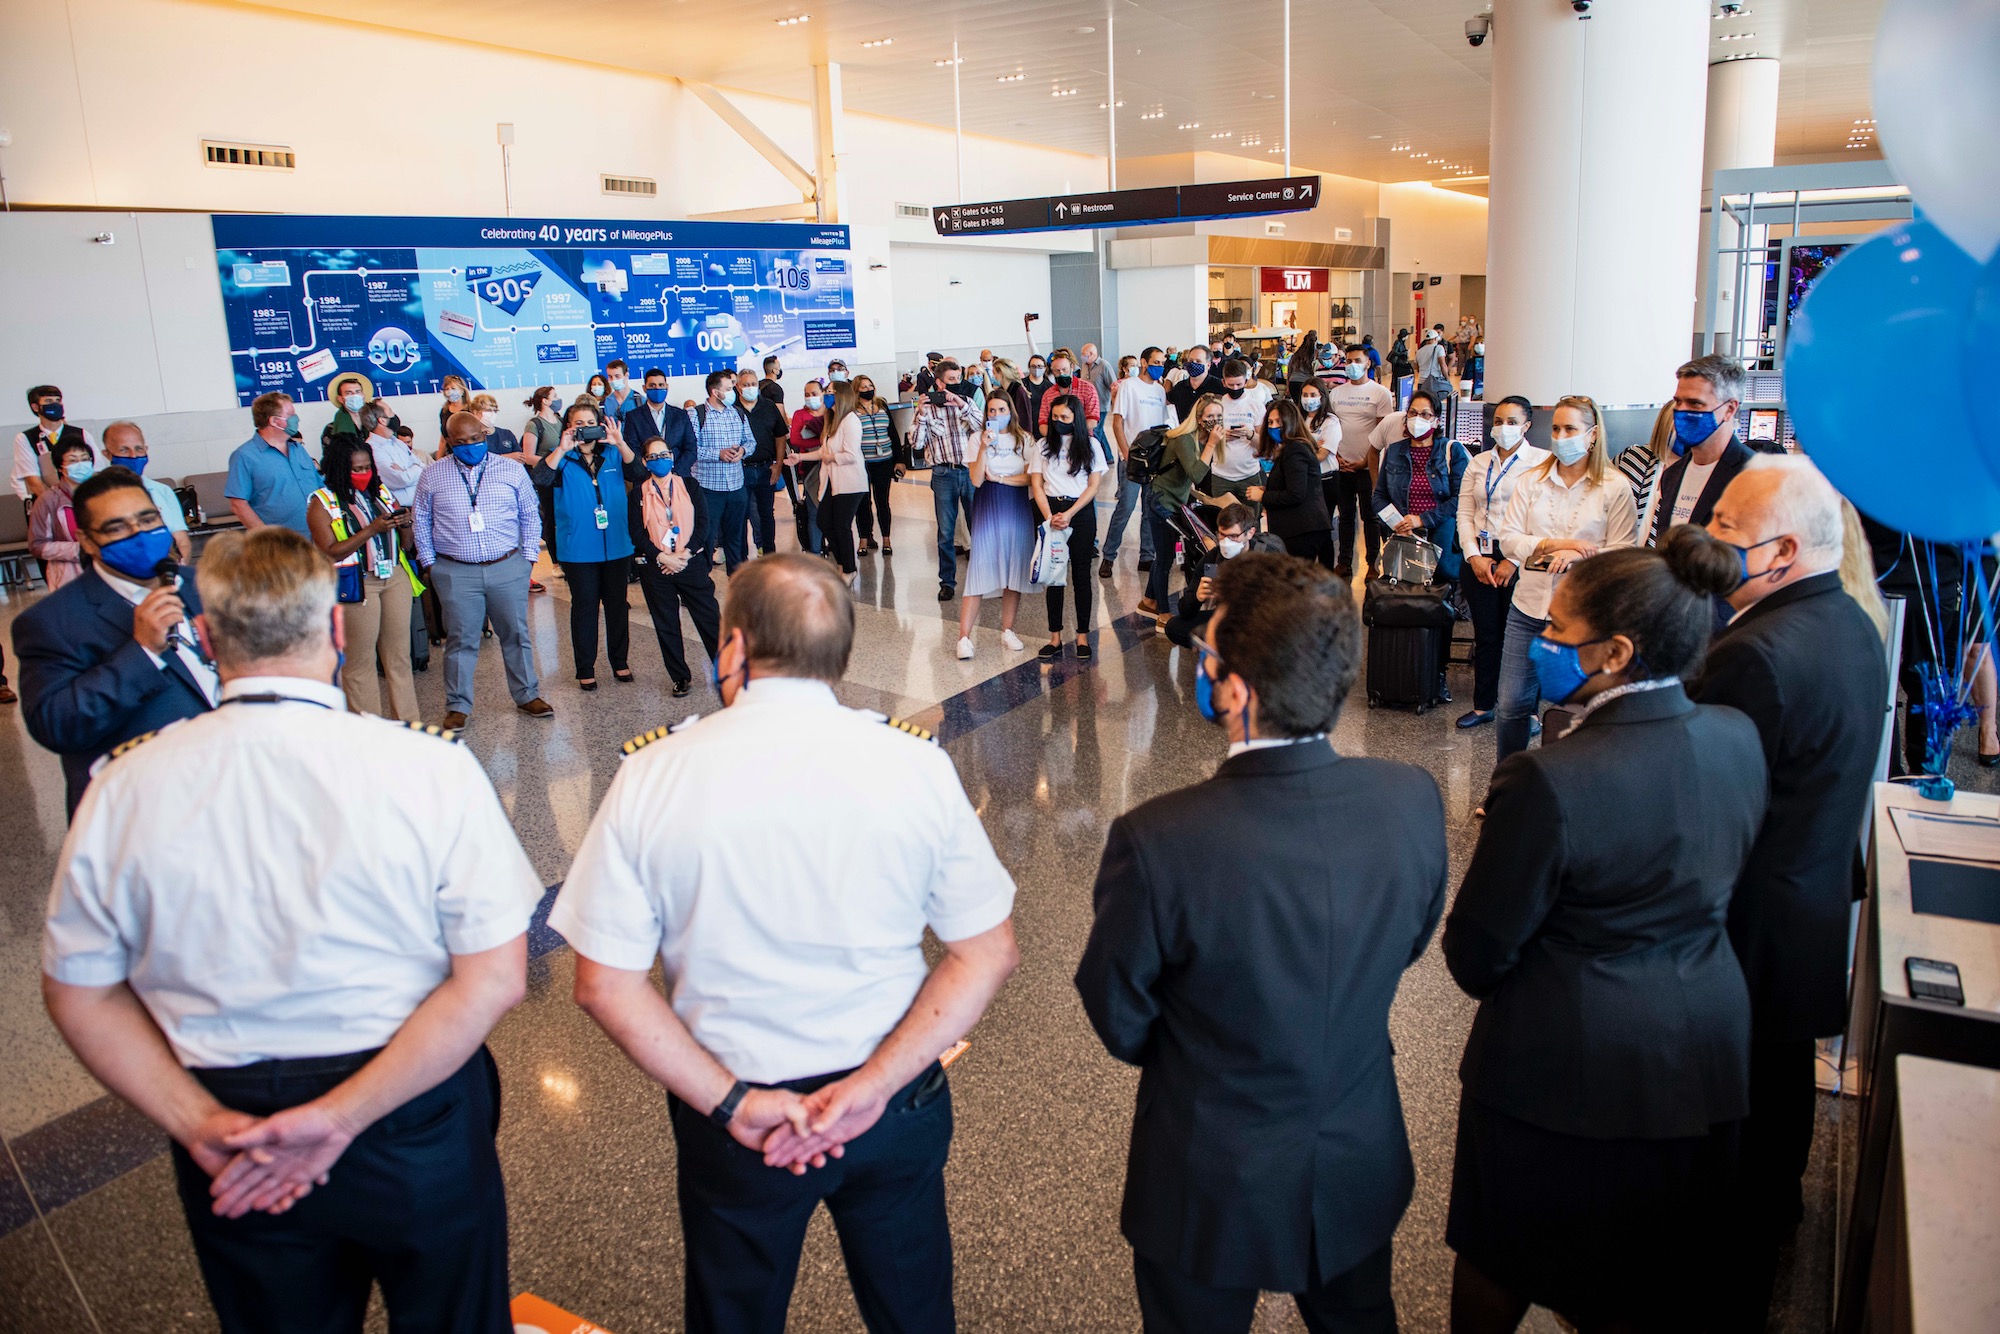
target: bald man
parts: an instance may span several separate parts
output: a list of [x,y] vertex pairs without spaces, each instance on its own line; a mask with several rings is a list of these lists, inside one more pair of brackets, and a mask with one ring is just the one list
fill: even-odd
[[1729,933],[1749,986],[1752,1007],[1751,1108],[1742,1136],[1742,1272],[1736,1317],[1744,1328],[1763,1329],[1779,1247],[1803,1216],[1800,1186],[1816,1123],[1815,1040],[1844,1031],[1850,913],[1859,835],[1877,765],[1888,686],[1885,644],[1839,580],[1844,530],[1840,496],[1804,456],[1758,456],[1728,485],[1715,506],[1707,531],[1739,551],[1745,580],[1727,599],[1737,614],[1717,638],[1689,694],[1700,703],[1734,706],[1752,718],[1762,738],[1772,789],[1766,820],[1743,870],[1729,913]]
[[140,426],[130,421],[118,421],[104,428],[102,442],[108,466],[123,466],[138,474],[173,536],[174,559],[184,565],[192,560],[192,542],[187,529],[184,511],[173,489],[161,481],[143,476],[149,460],[149,449]]

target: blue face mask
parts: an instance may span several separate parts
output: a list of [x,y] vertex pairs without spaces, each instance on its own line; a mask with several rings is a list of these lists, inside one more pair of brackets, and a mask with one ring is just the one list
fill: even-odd
[[733,387],[721,390],[719,396],[721,405],[726,406],[731,406],[735,403],[736,393]]
[[1551,448],[1559,463],[1566,465],[1572,465],[1582,460],[1589,453],[1590,437],[1586,435],[1573,435],[1551,438]]
[[1191,379],[1200,379],[1207,371],[1207,364],[1199,359],[1186,364]]
[[362,408],[364,401],[363,396],[359,394],[346,394],[342,400],[343,407],[350,413],[358,413]]
[[1780,566],[1773,566],[1753,576],[1748,563],[1748,552],[1779,541],[1786,535],[1776,537],[1742,547],[1734,547],[1738,554],[1742,577],[1739,586],[1746,584],[1753,578],[1766,578],[1775,583],[1786,575],[1792,567],[1790,563]]
[[563,410],[563,401],[561,398],[552,396],[548,401],[548,407],[551,412],[559,417]]
[[289,435],[298,435],[300,431],[300,418],[295,412],[289,414],[285,420],[285,429]]
[[670,475],[673,470],[674,462],[670,455],[645,459],[645,464],[649,472],[655,477],[664,478]]
[[75,484],[79,484],[87,480],[94,473],[95,465],[89,461],[79,461],[67,465],[64,471],[68,480]]
[[158,527],[140,531],[104,545],[99,549],[98,558],[115,571],[135,580],[153,579],[156,575],[161,561],[169,557],[174,545],[172,531],[163,524]]
[[1675,436],[1673,448],[1676,455],[1684,454],[1687,449],[1699,446],[1715,433],[1719,425],[1715,411],[1700,412],[1676,410],[1673,415],[1674,419]]
[[112,466],[122,466],[136,474],[142,475],[149,460],[148,456],[135,456],[131,457],[115,458]]
[[821,396],[821,401],[823,408],[830,411],[835,407],[836,401],[836,396],[833,392],[825,393]]
[[64,405],[60,401],[52,400],[43,402],[37,409],[38,414],[46,421],[55,422],[63,420],[65,413]]
[[1206,669],[1206,664],[1212,654],[1205,648],[1197,644],[1197,662],[1195,678],[1195,703],[1201,717],[1208,722],[1220,724],[1223,720],[1215,706],[1213,696],[1214,681]]
[[1273,443],[1280,443],[1282,439],[1282,429],[1277,427],[1266,427],[1267,438]]
[[1593,674],[1582,669],[1578,650],[1585,645],[1606,642],[1602,639],[1586,641],[1582,644],[1563,644],[1539,635],[1529,641],[1529,654],[1542,697],[1559,704],[1567,701],[1579,691]]
[[1163,379],[1167,368],[1163,365],[1149,365],[1146,369],[1146,374],[1148,378],[1157,381]]
[[668,401],[669,389],[664,387],[655,387],[646,389],[646,396],[649,402],[656,405],[664,404]]
[[466,467],[477,467],[487,455],[488,447],[484,442],[478,443],[454,445],[451,450],[455,458]]

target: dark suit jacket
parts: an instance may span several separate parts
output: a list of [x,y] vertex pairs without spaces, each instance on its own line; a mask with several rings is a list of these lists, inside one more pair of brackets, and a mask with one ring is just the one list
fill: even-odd
[[1331,522],[1327,509],[1318,461],[1314,450],[1302,442],[1286,440],[1272,470],[1266,480],[1263,506],[1268,516],[1271,533],[1281,538],[1296,536],[1311,531],[1327,531]]
[[[1709,476],[1688,520],[1692,524],[1704,526],[1709,522],[1715,505],[1726,488],[1756,454],[1744,441],[1732,439]],[[1691,455],[1684,454],[1665,468],[1660,480],[1658,500],[1655,506],[1652,536],[1655,545],[1671,526],[1671,520],[1683,479],[1686,475]]]
[[654,438],[663,438],[674,456],[676,473],[685,479],[691,478],[697,447],[696,436],[687,412],[674,403],[664,405],[663,417],[664,426],[655,423],[648,402],[641,396],[623,418],[621,428],[627,444],[638,454],[643,455],[643,444]]
[[1758,729],[1770,776],[1770,805],[1729,907],[1729,932],[1750,986],[1755,1030],[1760,1038],[1786,1040],[1818,1038],[1843,1032],[1847,1013],[1846,966],[1859,834],[1868,808],[1885,721],[1888,685],[1885,648],[1863,610],[1844,592],[1837,572],[1826,572],[1782,588],[1746,610],[1716,640],[1692,692],[1699,701],[1732,706],[1749,716]]
[[1766,775],[1755,727],[1734,709],[1693,705],[1678,685],[1610,700],[1558,743],[1511,756],[1494,771],[1480,838],[1444,930],[1443,949],[1454,980],[1480,1003],[1459,1071],[1464,1095],[1515,1118],[1557,1133],[1595,1138],[1699,1136],[1748,1112],[1750,1000],[1724,926],[1730,898],[1765,811]]
[[[132,636],[133,607],[92,568],[26,610],[15,620],[13,629],[25,723],[35,742],[60,755],[66,779],[67,809],[72,815],[88,783],[91,764],[123,741],[208,710],[211,706],[175,652],[164,654],[165,667],[157,666]],[[181,567],[181,597],[191,617],[201,610],[192,567]]]
[[1328,1277],[1350,1268],[1389,1240],[1411,1197],[1413,1176],[1386,1019],[1401,975],[1425,950],[1444,904],[1446,859],[1441,799],[1429,774],[1406,764],[1339,756],[1323,741],[1250,751],[1226,761],[1213,779],[1149,801],[1112,824],[1095,889],[1095,922],[1075,980],[1087,1014],[1112,1056],[1141,1067],[1122,1213],[1122,1231],[1138,1253],[1210,1284],[1302,1292],[1315,1268]]

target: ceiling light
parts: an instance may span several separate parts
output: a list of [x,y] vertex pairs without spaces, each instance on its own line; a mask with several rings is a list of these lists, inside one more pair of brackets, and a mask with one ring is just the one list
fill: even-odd
[[795,26],[809,22],[811,15],[808,13],[775,20],[776,26]]
[[1186,122],[1178,125],[1178,130],[1186,130],[1197,129],[1201,126],[1199,122]]
[[884,38],[864,42],[860,44],[864,49],[871,49],[885,47],[893,44],[894,38]]
[[1075,88],[1067,89],[1052,89],[1051,93],[1052,97],[1061,98],[1072,97],[1078,94],[1079,90]]
[[1025,73],[1021,72],[1016,72],[1015,74],[997,77],[995,82],[1004,83],[1011,83],[1023,81],[1025,78]]
[[1755,31],[1720,35],[1718,40],[1724,42],[1747,40],[1754,38],[1758,35]]
[[1157,110],[1149,113],[1142,113],[1139,119],[1144,120],[1158,120],[1164,117],[1164,110]]
[[943,59],[934,60],[934,66],[940,68],[963,64],[964,60],[962,56],[957,58]]
[[1077,34],[1094,34],[1096,30],[1093,26],[1086,25],[1073,28],[1072,31]]
[[1232,132],[1215,132],[1210,135],[1211,139],[1221,139],[1233,137]]
[[[1099,110],[1110,109],[1105,103],[1099,103],[1098,108]],[[1115,104],[1117,108],[1121,108],[1125,106],[1125,103],[1121,100]]]

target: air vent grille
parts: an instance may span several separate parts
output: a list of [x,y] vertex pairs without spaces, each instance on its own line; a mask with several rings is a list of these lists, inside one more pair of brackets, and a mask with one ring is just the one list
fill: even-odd
[[895,216],[903,218],[911,218],[923,220],[927,222],[931,219],[932,213],[929,207],[909,203],[897,202],[895,206]]
[[601,176],[602,192],[607,195],[655,197],[658,191],[657,181],[647,178],[615,176],[606,174]]
[[293,150],[285,146],[201,140],[205,163],[210,166],[281,171],[295,170],[296,162]]

